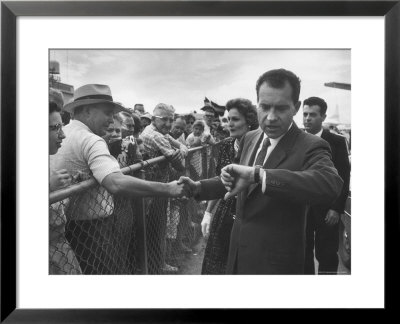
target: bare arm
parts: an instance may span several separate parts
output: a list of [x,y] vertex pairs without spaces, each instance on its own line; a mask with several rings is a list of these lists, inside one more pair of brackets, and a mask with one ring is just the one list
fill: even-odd
[[147,181],[133,177],[125,175],[119,172],[115,172],[106,176],[103,180],[101,184],[104,187],[112,194],[118,194],[137,197],[146,197],[150,196],[163,197],[179,197],[183,196],[187,194],[187,190],[185,190],[185,186],[174,181],[169,183],[164,183]]

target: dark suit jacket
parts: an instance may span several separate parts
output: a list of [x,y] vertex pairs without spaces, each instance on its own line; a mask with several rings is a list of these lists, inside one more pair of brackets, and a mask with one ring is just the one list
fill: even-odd
[[343,184],[342,190],[340,195],[333,205],[331,205],[329,209],[335,210],[341,214],[344,212],[346,201],[349,193],[350,173],[350,165],[348,156],[348,152],[345,137],[335,134],[334,134],[329,131],[324,129],[321,135],[321,137],[329,143],[331,149],[332,155],[332,159],[333,163],[344,183]]
[[[305,210],[307,204],[331,203],[337,199],[342,187],[342,181],[332,163],[329,145],[318,137],[303,132],[293,123],[292,127],[284,136],[272,152],[265,164],[267,184],[265,194],[261,189],[261,184],[253,185],[245,191],[238,194],[235,223],[232,230],[227,268],[227,273],[234,273],[235,262],[237,274],[304,274],[305,234]],[[239,150],[241,165],[253,165],[258,145],[261,143],[263,132],[259,129],[247,133],[242,140]],[[201,193],[197,199],[209,200],[222,197],[226,191],[219,177],[201,181]]]

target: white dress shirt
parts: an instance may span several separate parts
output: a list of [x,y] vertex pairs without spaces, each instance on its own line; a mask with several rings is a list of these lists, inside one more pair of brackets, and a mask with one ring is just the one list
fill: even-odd
[[[263,165],[265,164],[268,158],[272,152],[279,142],[287,132],[288,131],[289,131],[293,124],[293,122],[292,122],[289,127],[287,131],[284,134],[279,137],[275,139],[270,138],[270,146],[268,147],[266,157],[265,157]],[[255,156],[255,161],[257,158],[257,156],[261,150],[263,145],[264,140],[268,137],[264,132],[263,139],[260,144]],[[262,192],[265,193],[266,187],[266,172],[264,172],[262,178]]]

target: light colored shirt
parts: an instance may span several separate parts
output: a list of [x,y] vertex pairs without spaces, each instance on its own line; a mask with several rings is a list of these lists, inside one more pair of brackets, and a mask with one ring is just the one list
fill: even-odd
[[83,174],[83,177],[93,176],[100,185],[104,178],[108,175],[115,172],[120,172],[119,164],[115,158],[111,156],[106,143],[104,139],[96,135],[84,124],[77,120],[72,120],[68,125],[63,128],[66,137],[63,141],[62,145],[58,152],[50,157],[50,165],[52,169],[57,170],[66,169],[73,177],[79,174]]

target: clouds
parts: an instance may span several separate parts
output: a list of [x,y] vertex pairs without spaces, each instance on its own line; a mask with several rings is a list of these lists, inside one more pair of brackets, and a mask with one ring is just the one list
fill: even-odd
[[[205,96],[222,105],[232,98],[241,97],[256,101],[255,85],[257,78],[267,70],[282,67],[293,71],[302,79],[301,99],[311,96],[327,93],[324,82],[350,82],[350,50],[232,50],[222,49],[200,50],[160,50],[144,49],[142,50],[55,50],[50,52],[50,58],[59,61],[62,81],[78,87],[88,83],[101,83],[110,85],[114,98],[130,108],[137,102],[143,103],[147,111],[151,111],[158,102],[171,103],[180,114],[201,108]],[[350,115],[350,100],[341,100],[341,109],[345,110],[345,114]]]

